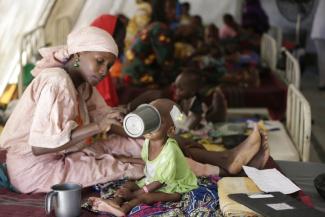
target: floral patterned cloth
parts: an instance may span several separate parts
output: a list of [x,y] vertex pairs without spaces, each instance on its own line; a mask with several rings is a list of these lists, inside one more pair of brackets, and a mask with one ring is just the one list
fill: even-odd
[[170,30],[168,26],[162,23],[156,22],[150,25],[146,28],[141,31],[135,39],[129,50],[126,51],[124,64],[122,69],[124,73],[132,78],[132,83],[136,85],[143,86],[156,83],[160,84],[163,83],[168,84],[174,80],[174,76],[166,74],[162,69],[168,67],[168,65],[172,65],[171,62],[173,55],[174,50],[172,40],[172,35]]
[[[152,205],[148,205],[142,204],[133,208],[128,216],[132,217],[149,216],[203,216],[207,217],[212,216],[220,216],[219,205],[219,200],[217,192],[217,188],[216,184],[220,177],[214,176],[210,177],[198,177],[198,183],[199,187],[183,195],[181,201],[175,202],[168,202],[164,203],[160,202]],[[114,193],[118,188],[120,186],[128,180],[123,178],[122,180],[114,181],[99,185],[94,186],[95,190],[100,192],[100,196],[105,199],[113,197]],[[87,203],[83,203],[82,207],[96,213],[102,213],[92,209],[91,205]]]

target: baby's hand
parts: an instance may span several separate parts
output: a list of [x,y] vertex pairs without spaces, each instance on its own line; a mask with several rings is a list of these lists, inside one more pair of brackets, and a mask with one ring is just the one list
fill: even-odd
[[132,192],[129,189],[122,186],[122,187],[117,190],[115,194],[115,196],[120,197],[126,200],[130,200],[134,197]]

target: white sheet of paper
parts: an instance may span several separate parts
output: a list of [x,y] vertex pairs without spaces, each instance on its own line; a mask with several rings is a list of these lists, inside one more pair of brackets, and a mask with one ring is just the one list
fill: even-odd
[[254,182],[262,191],[267,192],[280,192],[284,194],[290,194],[300,190],[301,189],[276,169],[271,169],[259,170],[255,168],[246,166],[243,166],[243,168],[248,177],[252,179]]
[[265,204],[268,206],[278,211],[281,210],[296,209],[288,204],[284,203],[276,203],[274,204]]

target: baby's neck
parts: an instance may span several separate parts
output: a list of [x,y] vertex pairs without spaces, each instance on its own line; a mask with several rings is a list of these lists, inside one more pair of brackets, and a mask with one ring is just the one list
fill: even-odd
[[166,142],[168,138],[167,136],[163,138],[151,139],[150,140],[150,145],[157,147],[161,147],[164,146],[164,145]]

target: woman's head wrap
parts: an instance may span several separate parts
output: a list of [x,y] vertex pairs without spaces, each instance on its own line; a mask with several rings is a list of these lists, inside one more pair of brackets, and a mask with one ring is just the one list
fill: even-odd
[[67,44],[63,46],[50,47],[46,48],[41,48],[39,51],[43,58],[37,62],[36,66],[32,72],[31,72],[33,76],[37,76],[42,70],[46,68],[57,67],[61,67],[68,61],[72,54],[87,51],[107,52],[111,53],[117,57],[118,55],[118,48],[112,36],[107,32],[99,28],[91,26],[87,26],[79,30],[71,32],[68,36],[67,40]]

